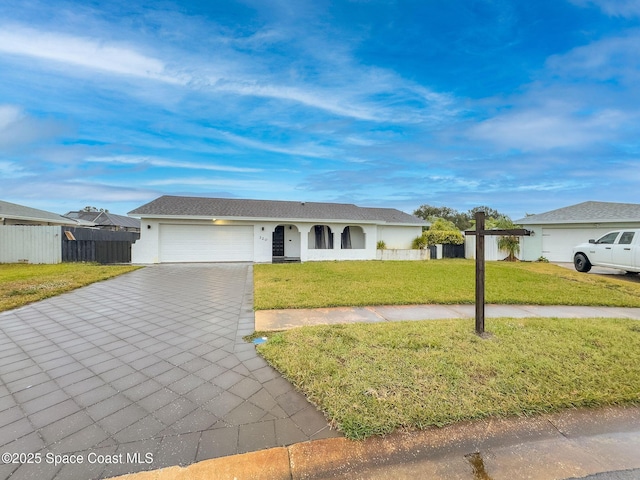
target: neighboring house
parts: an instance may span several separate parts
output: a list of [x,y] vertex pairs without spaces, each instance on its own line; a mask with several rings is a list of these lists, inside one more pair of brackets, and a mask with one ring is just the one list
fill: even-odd
[[132,211],[128,215],[141,218],[141,238],[133,246],[132,261],[136,263],[247,261],[267,264],[275,261],[354,260],[376,259],[376,243],[382,239],[388,249],[410,249],[413,239],[421,234],[422,227],[429,224],[423,220],[395,209],[381,208],[366,208],[348,204],[167,196],[163,196]]
[[64,216],[70,218],[83,222],[88,222],[93,226],[105,230],[119,231],[140,232],[140,220],[126,216],[118,215],[103,211],[73,211],[65,214]]
[[3,201],[0,201],[0,225],[35,225],[58,226],[78,226],[78,222],[60,215],[46,211],[24,206]]
[[514,222],[533,232],[531,237],[522,237],[522,245],[520,259],[534,261],[542,256],[553,262],[573,262],[573,247],[590,239],[596,239],[611,230],[622,228],[640,228],[640,204],[617,203],[589,201],[540,214],[529,216]]

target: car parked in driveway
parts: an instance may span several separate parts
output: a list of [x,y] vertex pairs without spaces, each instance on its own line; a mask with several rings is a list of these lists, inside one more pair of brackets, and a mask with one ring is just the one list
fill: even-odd
[[587,272],[591,270],[592,266],[597,266],[614,268],[623,270],[629,273],[636,273],[640,272],[640,229],[623,229],[610,232],[596,240],[590,239],[587,243],[583,243],[574,247],[573,251],[574,265],[576,270],[580,272]]

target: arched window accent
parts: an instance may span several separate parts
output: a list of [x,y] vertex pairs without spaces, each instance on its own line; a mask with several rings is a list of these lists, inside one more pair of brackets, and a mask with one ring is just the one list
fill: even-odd
[[314,225],[310,231],[309,240],[309,249],[333,249],[334,242],[333,239],[333,234],[330,227],[326,225]]
[[358,226],[346,226],[343,231],[341,235],[341,249],[365,249],[365,236],[362,227]]

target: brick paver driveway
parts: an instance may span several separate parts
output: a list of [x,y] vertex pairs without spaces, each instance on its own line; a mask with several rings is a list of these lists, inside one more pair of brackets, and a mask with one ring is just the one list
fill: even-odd
[[241,338],[254,330],[252,268],[249,264],[154,265],[0,315],[0,453],[15,454],[0,464],[0,478],[63,479],[104,478],[129,472],[193,463],[200,460],[337,435],[329,429],[324,417],[256,354],[254,346]]

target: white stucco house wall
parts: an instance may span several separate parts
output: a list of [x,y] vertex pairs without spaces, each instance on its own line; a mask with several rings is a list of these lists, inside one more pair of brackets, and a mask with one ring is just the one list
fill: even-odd
[[361,207],[350,204],[169,196],[163,196],[128,213],[141,220],[141,237],[132,247],[132,262],[143,264],[182,262],[239,262],[268,263],[282,261],[367,260],[376,259],[376,243],[382,239],[389,249],[410,249],[413,239],[421,234],[423,228],[428,222],[395,209]]
[[521,252],[519,258],[526,261],[534,261],[542,256],[553,262],[573,262],[573,247],[590,239],[596,239],[608,232],[620,228],[640,228],[640,204],[587,201],[582,203],[519,219],[513,222],[531,231],[532,235],[528,237],[521,237]]

